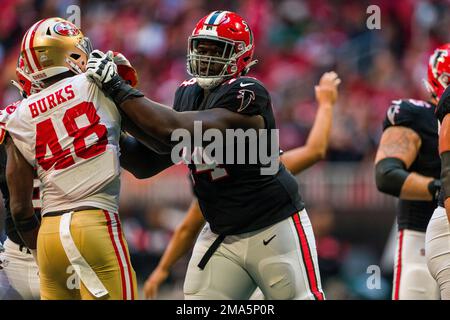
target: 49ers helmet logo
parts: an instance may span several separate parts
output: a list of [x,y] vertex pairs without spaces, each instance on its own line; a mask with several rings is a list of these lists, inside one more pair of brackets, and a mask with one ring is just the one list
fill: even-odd
[[57,23],[54,27],[54,31],[58,34],[64,36],[75,36],[79,34],[80,32],[78,28],[72,24],[68,22],[59,22],[61,23]]

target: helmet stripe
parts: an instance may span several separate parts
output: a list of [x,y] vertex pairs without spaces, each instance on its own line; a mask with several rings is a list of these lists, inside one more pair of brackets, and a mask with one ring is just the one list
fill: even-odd
[[223,11],[216,11],[211,14],[210,15],[206,21],[205,23],[207,24],[214,25],[216,20],[221,13]]
[[34,39],[36,32],[41,24],[48,19],[44,19],[40,21],[39,21],[36,26],[33,30],[30,37],[30,41],[29,44],[30,50],[32,57],[37,69],[40,70],[42,69],[37,58],[36,53],[32,46],[33,46]]
[[215,24],[219,24],[222,20],[224,16],[229,12],[227,11],[222,11],[216,19]]
[[22,41],[22,46],[21,50],[26,61],[28,69],[32,73],[34,72],[30,63],[30,62],[26,49],[27,36],[28,36],[30,29],[28,29]]
[[24,48],[24,52],[26,53],[28,66],[31,73],[38,71],[37,67],[35,64],[31,54],[30,46],[30,42],[31,34],[34,29],[38,23],[39,21],[33,25],[33,26],[28,29],[26,36],[24,39],[24,43],[25,47]]

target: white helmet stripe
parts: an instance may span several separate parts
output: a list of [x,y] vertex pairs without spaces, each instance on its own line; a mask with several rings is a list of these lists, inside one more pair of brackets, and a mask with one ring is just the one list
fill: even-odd
[[215,24],[219,24],[220,22],[223,18],[228,12],[229,11],[222,11],[215,20],[214,23]]
[[219,24],[222,19],[228,12],[229,11],[215,11],[211,13],[210,13],[206,19],[205,22],[205,24],[210,25],[215,25]]
[[212,24],[211,21],[213,17],[217,12],[218,11],[215,11],[211,12],[208,16],[205,21],[205,24]]
[[33,59],[32,54],[30,49],[30,45],[32,45],[31,41],[33,37],[33,32],[37,31],[35,29],[37,26],[42,21],[38,21],[31,27],[27,33],[25,40],[25,46],[24,51],[27,56],[27,62],[29,62],[29,67],[31,72],[33,73],[37,71],[38,71],[38,67]]
[[30,72],[32,73],[34,72],[31,66],[30,58],[27,51],[26,50],[27,37],[29,33],[30,30],[28,30],[25,35],[22,41],[22,44],[21,51],[23,54],[23,58],[24,58],[26,62]]

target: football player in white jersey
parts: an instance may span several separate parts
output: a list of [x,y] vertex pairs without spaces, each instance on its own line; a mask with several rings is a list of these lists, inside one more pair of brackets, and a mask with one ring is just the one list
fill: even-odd
[[[91,47],[89,41],[76,26],[60,18],[50,18],[38,21],[27,32],[22,40],[21,53],[25,63],[24,74],[32,83],[33,93],[15,106],[9,106],[0,115],[2,136],[8,135],[6,146],[8,159],[6,173],[10,197],[11,212],[17,229],[38,262],[41,285],[41,299],[136,299],[136,280],[118,216],[118,199],[120,186],[119,143],[121,118],[113,103],[83,74]],[[34,167],[42,184],[42,219],[41,226],[33,213],[31,198]],[[74,283],[69,280],[75,271],[81,281]]]

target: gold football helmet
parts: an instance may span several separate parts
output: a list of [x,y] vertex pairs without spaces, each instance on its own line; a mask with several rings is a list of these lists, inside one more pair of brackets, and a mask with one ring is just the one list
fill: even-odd
[[44,80],[59,74],[71,71],[75,74],[79,74],[85,71],[86,64],[92,47],[89,39],[82,34],[81,30],[71,23],[61,18],[56,17],[41,20],[37,22],[26,32],[21,44],[21,48],[20,57],[23,61],[23,67],[15,69],[17,73],[28,79],[32,82],[34,88],[30,94],[36,93],[45,87]]

